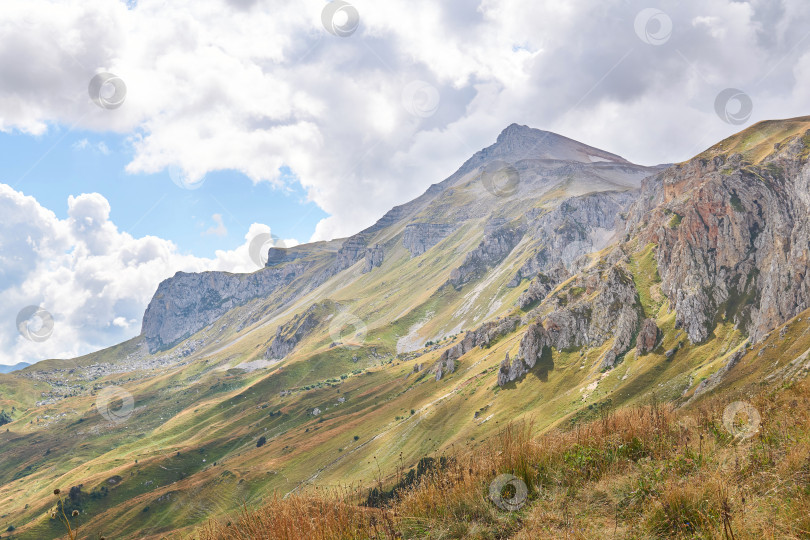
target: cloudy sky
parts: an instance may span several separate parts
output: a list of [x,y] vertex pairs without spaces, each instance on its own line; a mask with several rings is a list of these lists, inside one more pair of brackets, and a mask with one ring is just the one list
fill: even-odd
[[[502,129],[513,122],[555,131],[643,164],[680,161],[757,120],[810,114],[810,4],[805,0],[553,0],[351,0],[351,4],[318,0],[1,0],[0,15],[0,363],[79,355],[139,334],[142,313],[159,281],[179,270],[253,271],[248,244],[259,234],[272,234],[292,242],[348,236],[452,173],[470,154],[492,143]],[[54,316],[48,339],[28,339],[17,330],[17,314],[27,306],[41,306]]]

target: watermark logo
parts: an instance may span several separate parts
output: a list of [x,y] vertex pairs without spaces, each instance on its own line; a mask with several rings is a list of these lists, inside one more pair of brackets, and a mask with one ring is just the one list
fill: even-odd
[[271,266],[284,261],[284,250],[288,247],[284,241],[280,239],[275,235],[270,233],[260,233],[253,237],[250,242],[248,250],[250,258],[258,267],[262,268],[266,266]]
[[88,92],[92,101],[101,108],[110,110],[119,108],[125,102],[127,91],[127,87],[123,80],[119,77],[111,73],[103,72],[95,75],[89,83]]
[[134,407],[134,398],[131,393],[120,387],[114,386],[110,386],[103,389],[97,394],[96,405],[99,414],[109,422],[118,424],[126,421],[132,414]]
[[724,409],[723,416],[723,424],[726,430],[734,437],[741,440],[745,440],[753,437],[758,430],[761,420],[760,414],[756,408],[748,402],[741,401],[737,401],[730,404]]
[[16,318],[16,325],[20,334],[26,339],[33,342],[44,342],[50,338],[53,332],[54,322],[53,316],[46,310],[39,306],[27,306],[20,311]]
[[351,349],[355,349],[361,347],[365,341],[367,333],[367,326],[361,319],[349,312],[342,312],[334,317],[330,325],[329,332],[332,342],[340,346]]
[[716,114],[725,122],[732,125],[741,125],[746,123],[750,118],[753,111],[753,102],[750,96],[743,91],[735,88],[727,88],[719,93],[716,98],[714,106]]
[[355,33],[359,25],[360,18],[357,9],[352,5],[347,2],[340,0],[334,0],[326,5],[322,11],[321,18],[324,28],[333,35],[339,37],[348,37]]
[[636,17],[634,23],[635,32],[642,41],[648,44],[658,46],[665,44],[670,38],[672,34],[673,24],[671,18],[665,12],[655,8],[646,8],[639,12]]
[[486,190],[497,197],[508,197],[513,195],[517,192],[520,181],[520,177],[519,173],[515,167],[503,161],[497,160],[486,165],[483,169],[481,175],[481,182]]
[[428,118],[432,116],[437,112],[440,101],[440,95],[438,89],[429,83],[421,80],[411,82],[404,87],[401,97],[403,106],[408,113],[419,118]]
[[528,497],[528,490],[524,481],[518,477],[511,474],[502,474],[494,479],[489,488],[489,498],[497,507],[503,510],[513,512],[519,510],[526,504]]
[[168,166],[168,171],[171,179],[174,184],[183,189],[190,190],[195,190],[201,187],[205,181],[205,175],[198,178],[192,177],[186,170],[179,166],[175,165]]

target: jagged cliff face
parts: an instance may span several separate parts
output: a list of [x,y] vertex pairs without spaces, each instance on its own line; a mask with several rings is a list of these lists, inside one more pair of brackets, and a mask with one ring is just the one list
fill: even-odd
[[316,287],[336,273],[333,263],[336,257],[334,246],[318,245],[310,248],[311,253],[302,253],[296,249],[270,258],[267,267],[251,274],[234,274],[222,272],[188,273],[180,272],[161,283],[145,311],[141,332],[151,352],[169,348],[203,328],[207,327],[232,310],[253,300],[276,296],[278,305],[282,305]]
[[456,229],[456,225],[449,223],[411,223],[406,226],[403,236],[403,244],[413,257],[421,255],[452,233]]
[[[805,127],[774,143],[768,139],[761,144],[745,143],[746,132],[720,144],[687,163],[676,166],[645,182],[639,201],[632,211],[627,233],[657,244],[656,257],[662,281],[661,288],[677,312],[677,323],[693,342],[703,342],[709,337],[718,319],[731,320],[757,341],[773,328],[810,306],[810,277],[807,270],[810,257],[810,170],[807,161],[810,133]],[[757,141],[756,134],[768,128],[767,124],[746,135]]]
[[545,348],[552,347],[558,350],[588,346],[598,346],[612,338],[612,346],[599,358],[600,368],[612,368],[619,357],[628,351],[639,327],[643,313],[632,278],[624,267],[618,263],[605,270],[595,269],[578,277],[574,284],[558,297],[555,308],[530,326],[522,338],[518,356],[513,362],[522,362],[526,367],[522,369],[511,368],[513,372],[522,374],[533,368],[542,355]]
[[147,308],[143,319],[142,334],[146,339],[151,352],[169,347],[212,323],[234,308],[254,298],[270,295],[288,285],[305,272],[307,266],[296,264],[277,268],[268,268],[249,275],[239,275],[217,272],[194,274],[178,272],[173,278],[162,282]]
[[335,303],[328,300],[323,302],[313,304],[303,313],[295,316],[289,321],[279,326],[274,337],[265,353],[265,358],[273,360],[281,360],[288,356],[302,340],[306,338],[316,326],[322,323],[335,313],[336,309]]
[[559,206],[547,212],[536,212],[537,216],[529,215],[530,219],[534,217],[529,226],[530,234],[539,241],[538,247],[532,256],[518,271],[509,285],[516,286],[525,278],[530,278],[538,273],[546,272],[561,265],[570,272],[575,269],[575,261],[583,255],[600,250],[616,240],[615,233],[624,228],[623,216],[638,195],[636,191],[604,191],[585,195],[564,200]]

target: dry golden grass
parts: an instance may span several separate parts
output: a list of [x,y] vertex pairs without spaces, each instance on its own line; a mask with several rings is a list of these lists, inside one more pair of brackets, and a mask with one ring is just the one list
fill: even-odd
[[393,537],[395,529],[392,513],[387,510],[362,508],[355,503],[344,501],[342,496],[335,493],[327,494],[293,495],[286,498],[275,496],[257,512],[245,509],[230,522],[209,522],[199,534],[200,539],[213,538],[222,538],[252,540],[271,539],[286,539],[290,540],[348,538],[362,539],[386,537]]
[[[422,476],[419,482],[400,490],[393,502],[383,509],[362,508],[356,492],[341,494],[320,492],[273,499],[260,509],[246,510],[229,523],[211,522],[198,534],[199,539],[324,538],[704,538],[713,539],[810,538],[810,385],[806,382],[764,391],[749,400],[762,416],[758,432],[746,440],[732,436],[723,426],[723,411],[730,401],[717,396],[689,409],[676,410],[670,405],[655,404],[607,413],[594,422],[533,437],[531,424],[511,424],[484,446],[463,448],[446,458],[444,467]],[[502,511],[489,500],[489,484],[502,473],[514,474],[526,484],[529,495],[525,505],[516,512]]]

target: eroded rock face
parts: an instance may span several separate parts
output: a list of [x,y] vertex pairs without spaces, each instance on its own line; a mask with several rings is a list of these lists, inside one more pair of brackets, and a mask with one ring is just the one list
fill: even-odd
[[659,337],[660,331],[654,319],[648,318],[643,321],[637,339],[637,351],[639,355],[648,353],[655,349]]
[[546,273],[538,273],[531,282],[527,290],[522,293],[518,299],[517,304],[521,309],[525,309],[534,303],[543,300],[554,288],[570,276],[560,261],[556,266]]
[[328,300],[321,303],[313,304],[303,313],[295,315],[290,321],[278,327],[274,338],[265,354],[266,359],[280,360],[289,355],[300,342],[334,310],[334,303]]
[[281,247],[270,247],[268,250],[267,259],[265,266],[271,267],[290,262],[303,257],[307,254],[301,251],[293,250]]
[[520,343],[517,357],[511,362],[510,372],[528,372],[540,359],[546,347],[552,347],[558,350],[588,346],[599,346],[612,338],[612,346],[600,359],[600,368],[610,368],[614,366],[618,357],[627,352],[640,323],[642,311],[634,284],[629,273],[618,264],[602,271],[596,270],[589,276],[581,276],[582,283],[593,282],[597,294],[579,294],[572,300],[567,300],[564,306],[558,302],[558,307],[528,327]]
[[511,366],[508,351],[504,359],[500,365],[497,377],[497,382],[498,386],[503,386],[510,381],[509,376]]
[[432,223],[411,223],[406,226],[403,236],[403,245],[410,251],[412,258],[422,254],[451,234],[456,228],[454,224]]
[[528,373],[528,368],[524,363],[518,359],[511,363],[507,352],[505,359],[502,362],[499,369],[497,380],[498,386],[503,386],[508,383],[520,379]]
[[498,264],[511,252],[521,239],[525,231],[522,226],[511,223],[507,223],[501,219],[493,220],[485,227],[484,238],[476,248],[467,254],[462,265],[452,271],[448,282],[455,287],[460,288],[465,284],[480,277],[490,268]]
[[454,361],[476,347],[486,347],[497,338],[510,333],[516,329],[520,321],[518,317],[506,317],[501,319],[484,323],[473,331],[468,331],[460,342],[446,349],[439,358],[439,364],[449,359]]
[[337,253],[332,273],[335,274],[352,266],[359,261],[363,260],[364,264],[363,273],[368,273],[374,268],[380,266],[384,259],[384,249],[379,243],[372,246],[367,246],[367,241],[363,235],[359,234],[347,239]]
[[513,287],[519,285],[523,278],[531,278],[539,273],[547,273],[562,263],[570,274],[574,269],[573,264],[576,259],[585,254],[600,250],[607,246],[614,237],[616,230],[624,229],[625,223],[622,216],[636,198],[638,190],[624,192],[608,191],[569,198],[551,211],[530,217],[527,234],[540,241],[540,245],[532,256],[517,272],[507,286]]
[[699,157],[645,181],[638,203],[631,209],[627,232],[640,235],[643,241],[657,243],[656,255],[662,290],[677,312],[676,324],[683,328],[692,342],[699,343],[708,338],[719,315],[744,328],[756,343],[767,332],[810,306],[810,218],[810,168],[806,162],[808,131],[782,143],[758,164],[750,164],[741,154]]
[[455,361],[451,358],[446,358],[439,361],[434,369],[436,373],[435,380],[438,381],[445,375],[443,374],[453,373],[455,370]]
[[375,244],[373,247],[367,248],[364,258],[365,258],[365,262],[364,273],[368,273],[375,267],[379,267],[382,263],[384,259],[384,250],[379,244]]
[[360,235],[356,235],[346,240],[338,252],[335,262],[335,268],[336,272],[349,268],[357,262],[366,257],[367,249],[366,240]]
[[[211,324],[232,309],[245,304],[255,298],[267,296],[283,289],[286,294],[294,294],[295,290],[289,286],[310,268],[308,263],[294,262],[282,266],[268,267],[251,274],[233,274],[222,272],[189,273],[179,272],[161,283],[145,311],[141,333],[146,339],[150,352],[165,349]],[[317,280],[307,286],[317,286]]]

